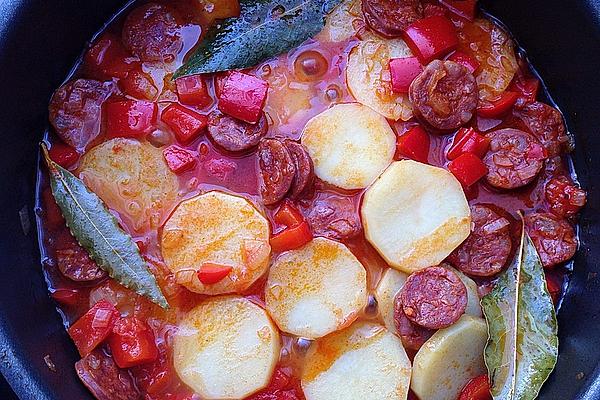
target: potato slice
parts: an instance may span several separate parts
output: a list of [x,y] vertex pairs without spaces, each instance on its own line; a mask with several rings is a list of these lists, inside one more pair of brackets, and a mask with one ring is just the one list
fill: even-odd
[[447,257],[470,233],[471,218],[468,204],[460,184],[452,174],[444,169],[408,160],[394,162],[365,193],[361,210],[366,237],[390,265],[407,273],[413,272],[439,263]]
[[409,388],[411,373],[411,364],[399,339],[382,326],[371,322],[359,322],[344,330],[320,339],[311,345],[307,354],[301,378],[302,387],[307,400],[362,400],[369,399],[406,400]]
[[175,369],[181,380],[204,399],[239,399],[244,398],[263,388],[268,384],[280,354],[280,339],[278,331],[262,308],[245,298],[234,296],[224,296],[210,299],[190,311],[179,325],[174,340],[173,356]]
[[383,39],[373,34],[365,35],[365,39],[357,44],[349,53],[346,71],[346,81],[349,91],[357,101],[371,108],[389,119],[408,121],[413,115],[412,106],[406,94],[399,94],[392,91],[389,63],[391,58],[401,58],[410,57],[412,54],[404,41],[400,39]]
[[[178,206],[163,228],[161,240],[161,249],[165,263],[175,274],[176,281],[194,292],[211,295],[238,292],[245,290],[265,272],[268,266],[270,255],[270,247],[269,243],[270,229],[268,221],[247,199],[217,191],[211,191],[184,201]],[[197,272],[205,262],[233,267],[229,275],[219,282],[211,284],[204,284],[198,279]]]
[[110,208],[118,212],[128,226],[135,231],[158,228],[163,222],[164,218],[176,200],[178,188],[178,179],[168,168],[160,150],[147,143],[131,139],[116,138],[105,142],[89,150],[81,159],[77,173],[87,186],[99,196],[106,204]]
[[456,400],[461,390],[469,380],[486,372],[483,354],[485,345],[488,337],[487,326],[483,319],[465,315],[460,320],[450,327],[437,331],[421,348],[414,358],[411,388],[419,398],[430,400]]
[[360,0],[343,0],[326,18],[326,22],[323,30],[314,38],[320,41],[333,42],[342,42],[348,40],[357,33],[360,23],[362,19],[361,2]]
[[278,257],[271,267],[266,287],[266,308],[281,330],[299,336],[314,339],[346,327],[354,321],[367,302],[367,293],[366,270],[345,245],[325,238],[316,238],[300,249],[286,252]]
[[379,313],[385,324],[386,328],[392,332],[396,332],[396,329],[394,319],[394,304],[396,295],[404,285],[409,275],[389,267],[384,273],[379,282],[376,289],[375,296],[376,300],[377,300]]
[[303,132],[301,141],[306,147],[314,162],[316,176],[323,180],[344,189],[360,189],[366,187],[375,180],[392,161],[395,151],[395,135],[385,118],[369,108],[358,103],[338,104],[314,117],[306,125]]

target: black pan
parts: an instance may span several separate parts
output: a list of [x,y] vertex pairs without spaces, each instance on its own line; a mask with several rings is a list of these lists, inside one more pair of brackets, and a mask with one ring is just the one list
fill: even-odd
[[[39,253],[34,222],[34,192],[38,143],[46,124],[46,107],[53,89],[60,85],[86,42],[124,2],[119,0],[0,0],[0,315],[0,370],[22,400],[83,400],[92,398],[76,378],[73,366],[78,356],[48,295],[39,264]],[[565,115],[570,129],[578,139],[574,159],[581,183],[589,192],[589,201],[581,220],[581,249],[576,258],[573,278],[559,314],[560,354],[557,368],[543,389],[540,400],[600,400],[600,276],[595,275],[600,271],[600,186],[600,79],[600,0],[481,0],[484,7],[506,24],[524,47]],[[47,354],[57,367],[53,372],[43,359]]]

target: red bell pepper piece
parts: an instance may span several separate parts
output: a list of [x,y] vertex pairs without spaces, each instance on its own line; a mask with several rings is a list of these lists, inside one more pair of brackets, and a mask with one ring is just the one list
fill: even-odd
[[84,66],[90,73],[102,79],[109,79],[113,77],[124,79],[132,69],[140,66],[140,61],[132,57],[124,47],[119,37],[110,33],[106,33],[96,42],[92,46],[85,55],[84,60]]
[[229,275],[233,268],[230,266],[221,265],[212,263],[204,263],[198,271],[197,274],[200,281],[204,284],[214,284],[219,282]]
[[462,390],[459,396],[458,400],[492,400],[489,383],[488,380],[488,376],[484,374],[470,380],[465,386]]
[[65,222],[62,212],[55,200],[50,187],[44,189],[42,193],[43,209],[45,218],[48,228],[52,229],[56,229],[64,226]]
[[228,75],[223,84],[222,90],[220,91],[218,108],[224,113],[246,122],[254,124],[259,120],[266,99],[268,88],[267,82],[263,80],[250,75],[239,72],[233,72]]
[[470,153],[465,153],[449,163],[448,168],[464,187],[468,187],[472,185],[487,174],[488,170],[483,161],[474,154]]
[[299,224],[287,228],[272,236],[270,241],[271,247],[274,252],[282,252],[299,248],[312,240],[313,236],[309,225],[305,220]]
[[532,103],[536,101],[540,86],[540,82],[537,78],[533,78],[515,77],[508,89],[510,91],[519,93],[519,97],[516,103],[521,103],[521,105]]
[[158,356],[158,349],[155,342],[154,334],[149,326],[144,322],[134,317],[124,317],[117,320],[108,339],[113,359],[119,368],[126,368],[155,361]]
[[451,12],[458,16],[466,19],[472,22],[475,18],[477,10],[477,0],[440,0],[440,3],[447,7]]
[[391,59],[389,63],[390,73],[391,73],[392,91],[399,93],[408,93],[410,85],[415,78],[422,72],[423,68],[417,57],[408,57],[404,58]]
[[563,285],[562,279],[555,274],[550,272],[551,273],[545,272],[545,276],[547,288],[550,295],[554,304],[557,305],[560,299],[562,292],[562,283]]
[[131,100],[123,100],[125,101],[112,102],[106,103],[107,128],[107,135],[109,138],[122,137],[129,137],[138,138],[152,131],[155,127],[156,120],[158,111],[157,104],[152,102]]
[[501,117],[510,111],[516,102],[519,97],[519,93],[506,91],[501,94],[499,98],[491,102],[480,102],[477,108],[477,112],[479,116],[486,118],[497,118]]
[[49,150],[49,155],[52,160],[64,168],[68,168],[74,165],[79,159],[79,155],[76,150],[69,146],[61,142],[53,142]]
[[447,157],[449,160],[453,160],[465,153],[472,153],[480,158],[484,157],[489,147],[490,139],[478,133],[472,128],[461,128],[456,134],[452,144],[447,153]]
[[77,304],[80,299],[80,295],[79,290],[75,289],[56,289],[51,293],[51,297],[56,301],[62,305],[73,306]]
[[69,328],[68,332],[75,344],[81,356],[85,357],[108,337],[112,331],[114,325],[120,314],[113,304],[105,300],[102,300],[97,303],[85,314]]
[[430,138],[428,133],[420,126],[416,126],[397,138],[396,153],[397,159],[399,155],[405,157],[424,163],[428,163],[428,159],[430,144]]
[[208,120],[206,116],[197,113],[180,105],[173,103],[162,112],[161,120],[174,132],[176,138],[180,143],[187,144],[189,143],[198,137],[202,130],[206,128],[208,123]]
[[472,73],[473,73],[478,69],[480,65],[478,61],[473,57],[464,52],[460,51],[454,51],[447,59],[451,61],[455,62],[464,66]]
[[440,57],[455,49],[458,44],[458,38],[454,26],[450,20],[445,17],[435,15],[415,22],[406,29],[404,37],[408,45],[412,51],[418,58],[423,65],[427,64],[432,60]]
[[211,104],[213,100],[208,91],[207,85],[202,75],[191,75],[175,79],[179,101],[184,104],[203,108]]
[[126,78],[119,79],[119,86],[125,93],[135,98],[139,99],[152,101],[158,96],[158,90],[150,77],[140,69],[136,69],[129,72]]
[[191,169],[195,166],[197,161],[195,156],[192,152],[188,150],[175,145],[171,145],[163,150],[163,156],[167,164],[168,168],[172,171],[177,174],[184,172]]
[[171,384],[174,378],[174,372],[169,362],[168,356],[164,347],[159,347],[159,354],[157,359],[153,362],[148,364],[140,365],[131,369],[131,371],[135,379],[137,386],[146,393],[150,395],[158,394],[164,392]]
[[274,220],[276,223],[290,227],[296,226],[304,221],[304,217],[296,207],[287,199],[280,207],[274,215]]

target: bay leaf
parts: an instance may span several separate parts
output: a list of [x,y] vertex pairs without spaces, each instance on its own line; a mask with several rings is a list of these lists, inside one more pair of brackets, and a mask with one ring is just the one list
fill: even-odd
[[109,211],[99,197],[87,188],[82,181],[50,159],[46,146],[42,143],[42,152],[49,171],[51,188],[54,197],[60,209],[71,232],[81,246],[85,248],[93,260],[114,279],[122,285],[149,299],[163,308],[168,308],[168,303],[157,284],[154,276],[149,270],[136,245],[128,234],[120,228],[116,219]]
[[494,289],[482,299],[481,303],[488,325],[489,339],[485,349],[485,360],[490,380],[491,392],[494,400],[532,400],[536,398],[542,386],[554,368],[558,357],[557,323],[555,309],[547,288],[542,263],[533,243],[523,228],[522,237],[516,256],[510,267],[500,276]]
[[182,76],[204,73],[210,73],[229,70],[250,68],[269,58],[276,56],[296,47],[319,32],[324,26],[325,16],[342,0],[240,0],[241,16],[225,19],[211,28],[188,61],[174,74],[174,78]]

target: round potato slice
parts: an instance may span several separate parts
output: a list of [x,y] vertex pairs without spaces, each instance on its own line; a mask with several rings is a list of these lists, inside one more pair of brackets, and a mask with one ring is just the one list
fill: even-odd
[[317,40],[332,42],[342,42],[349,39],[357,33],[362,16],[361,5],[361,0],[343,0],[339,5],[332,10],[326,18],[326,22],[324,28],[316,37]]
[[164,218],[176,200],[178,188],[178,179],[168,168],[160,150],[147,143],[131,139],[117,138],[105,142],[89,150],[82,158],[77,172],[79,176],[91,190],[95,192],[106,204],[110,208],[118,212],[126,224],[136,232],[147,228],[156,229],[163,223]]
[[175,369],[181,380],[204,399],[239,399],[244,398],[265,387],[269,382],[280,353],[280,339],[278,331],[262,308],[245,298],[234,296],[224,296],[207,300],[189,312],[179,325],[174,340],[173,356]]
[[[176,281],[194,292],[211,295],[238,292],[245,290],[267,270],[271,250],[269,244],[270,228],[267,220],[247,199],[217,191],[211,191],[184,201],[179,205],[164,226],[161,239],[161,249],[165,263],[175,274]],[[215,264],[232,268],[229,274],[219,282],[205,284],[200,281],[197,272],[207,264]]]
[[384,273],[379,282],[376,289],[375,295],[378,305],[379,313],[387,329],[392,332],[396,331],[394,319],[394,304],[396,295],[403,287],[409,275],[389,267]]
[[410,57],[412,54],[404,41],[400,39],[384,39],[374,35],[365,35],[365,40],[358,43],[349,53],[346,71],[346,81],[349,91],[356,100],[392,120],[400,120],[407,121],[413,116],[412,107],[407,95],[392,92],[391,77],[389,66],[390,59]]
[[322,180],[344,189],[361,189],[373,182],[393,160],[396,138],[394,133],[385,118],[369,108],[358,103],[336,105],[311,119],[305,126],[301,140],[306,147],[314,163],[316,175]]
[[460,320],[450,327],[437,331],[419,350],[414,359],[411,388],[420,399],[435,400],[456,400],[460,392],[469,380],[486,372],[483,355],[488,336],[487,325],[483,319],[465,315]]
[[368,399],[405,400],[408,394],[411,376],[411,364],[399,339],[382,326],[371,322],[359,322],[344,330],[320,339],[311,345],[307,354],[301,378],[302,387],[307,400],[363,400]]
[[325,238],[316,238],[300,249],[285,252],[276,259],[270,270],[265,293],[266,308],[281,330],[295,335],[312,339],[324,336],[351,324],[367,303],[367,293],[366,270],[345,245]]
[[446,170],[409,160],[394,162],[365,193],[361,210],[362,218],[367,239],[390,265],[407,273],[413,272],[440,263],[459,245],[470,235],[470,209],[460,184],[452,174]]

